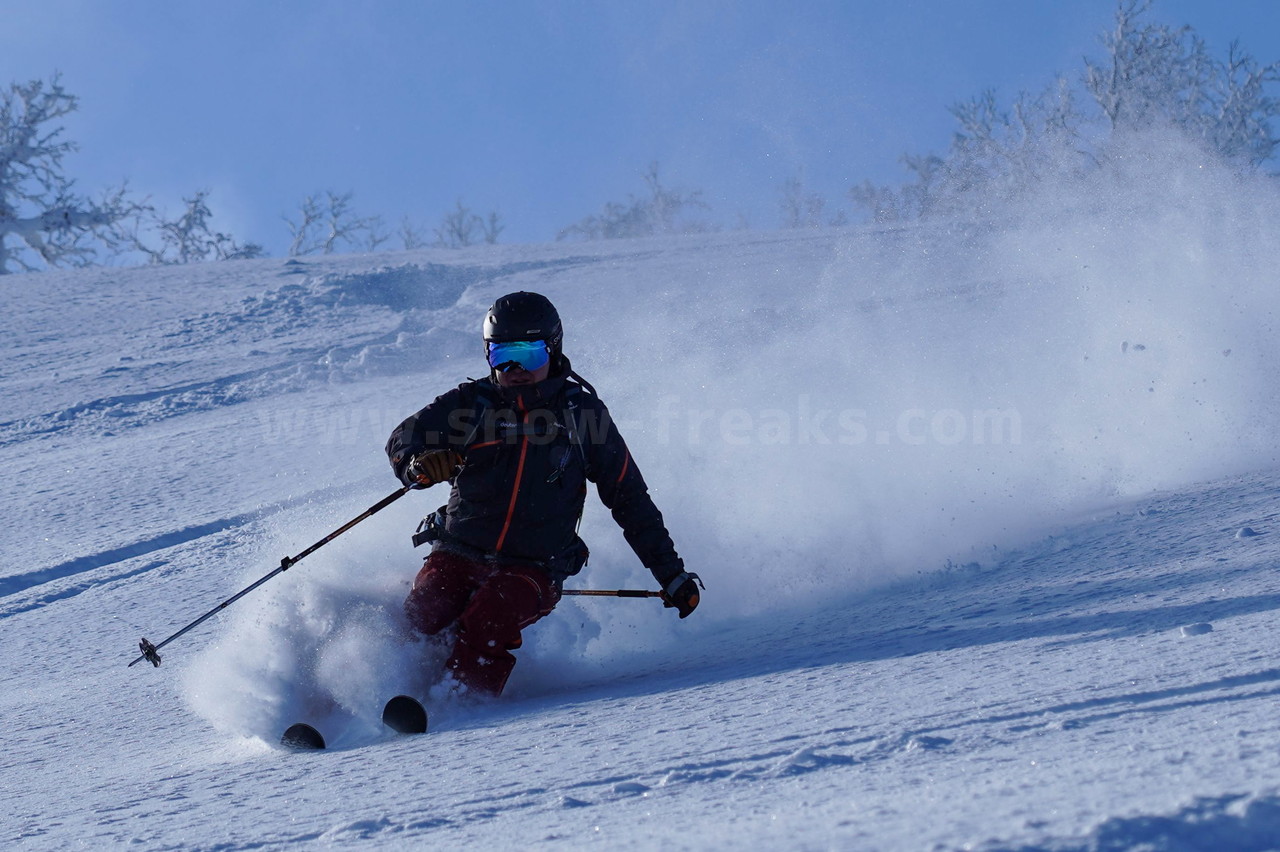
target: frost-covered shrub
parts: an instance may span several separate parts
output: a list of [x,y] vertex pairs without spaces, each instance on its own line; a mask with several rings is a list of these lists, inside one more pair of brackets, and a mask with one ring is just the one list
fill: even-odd
[[1271,160],[1279,142],[1272,123],[1280,113],[1280,102],[1269,94],[1268,87],[1280,80],[1280,64],[1261,65],[1233,43],[1223,59],[1214,58],[1190,27],[1175,28],[1146,20],[1152,0],[1122,0],[1117,8],[1114,27],[1102,35],[1103,57],[1087,61],[1078,85],[1061,77],[1038,95],[1020,94],[1008,109],[1002,108],[992,90],[950,109],[959,124],[946,154],[903,157],[913,180],[896,188],[865,183],[850,189],[850,197],[879,223],[943,217],[981,218],[1008,201],[1027,195],[1038,187],[1098,172],[1164,137],[1188,141],[1241,171],[1254,170]]

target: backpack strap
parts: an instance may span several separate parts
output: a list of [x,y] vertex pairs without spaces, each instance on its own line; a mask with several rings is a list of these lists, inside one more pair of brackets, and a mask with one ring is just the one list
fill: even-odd
[[585,389],[596,397],[594,389],[574,372],[570,371],[570,375],[578,383],[566,382],[566,406],[565,427],[568,433],[571,444],[575,447],[583,464],[584,471],[589,479],[591,471],[590,464],[578,426],[578,416],[577,412],[581,410],[581,397]]
[[600,398],[594,387],[586,380],[570,368],[568,375],[571,378],[583,389],[587,391],[593,396]]
[[474,411],[474,423],[463,442],[463,453],[473,444],[483,425],[485,412],[493,406],[493,401],[492,387],[487,380],[476,381],[477,391],[477,399]]
[[[572,446],[576,448],[583,465],[584,475],[587,479],[591,479],[591,469],[589,459],[578,428],[578,413],[581,409],[581,397],[585,389],[591,386],[570,370],[570,375],[582,385],[566,381],[566,401],[565,426]],[[575,542],[582,543],[577,534],[580,529],[585,509],[584,503],[575,526]],[[566,453],[562,462],[560,471],[552,476],[559,476],[571,455]],[[580,569],[586,562],[586,545],[582,544],[582,563],[576,567]],[[590,389],[594,396],[594,388]],[[572,573],[578,573],[575,569]]]

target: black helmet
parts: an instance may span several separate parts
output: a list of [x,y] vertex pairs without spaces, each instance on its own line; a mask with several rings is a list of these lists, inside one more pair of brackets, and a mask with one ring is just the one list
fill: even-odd
[[484,343],[540,340],[545,341],[553,365],[559,363],[563,335],[561,321],[555,308],[545,296],[535,293],[521,291],[503,296],[496,300],[487,312],[483,327]]

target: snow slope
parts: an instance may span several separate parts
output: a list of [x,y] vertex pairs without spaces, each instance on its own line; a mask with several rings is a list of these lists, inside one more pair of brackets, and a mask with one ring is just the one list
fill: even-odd
[[[584,245],[524,246],[133,270],[103,269],[8,277],[0,376],[0,506],[9,518],[0,566],[1,841],[6,848],[248,849],[281,847],[1051,849],[1280,849],[1279,645],[1280,467],[1277,462],[1274,190],[1207,169],[1151,171],[1116,198],[1066,198],[977,227],[730,234]],[[429,695],[434,648],[405,638],[398,606],[418,563],[407,536],[441,494],[412,494],[165,649],[163,667],[126,667],[142,634],[157,642],[396,488],[380,448],[395,422],[483,366],[477,336],[483,307],[516,288],[548,293],[566,318],[566,350],[614,410],[686,560],[708,583],[703,606],[686,622],[649,600],[571,599],[530,631],[507,695],[495,703],[463,704]],[[577,585],[603,588],[651,583],[598,505],[583,522],[594,558]],[[375,722],[382,700],[402,690],[429,698],[434,731],[423,739],[389,739]],[[335,747],[324,754],[289,754],[273,744],[296,718],[316,720]]]

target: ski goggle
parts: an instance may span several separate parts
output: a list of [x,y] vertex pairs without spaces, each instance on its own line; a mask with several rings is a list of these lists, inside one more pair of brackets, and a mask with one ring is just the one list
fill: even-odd
[[528,371],[534,371],[546,365],[550,358],[545,340],[530,341],[493,342],[487,343],[488,363],[494,369],[503,373],[518,366]]

